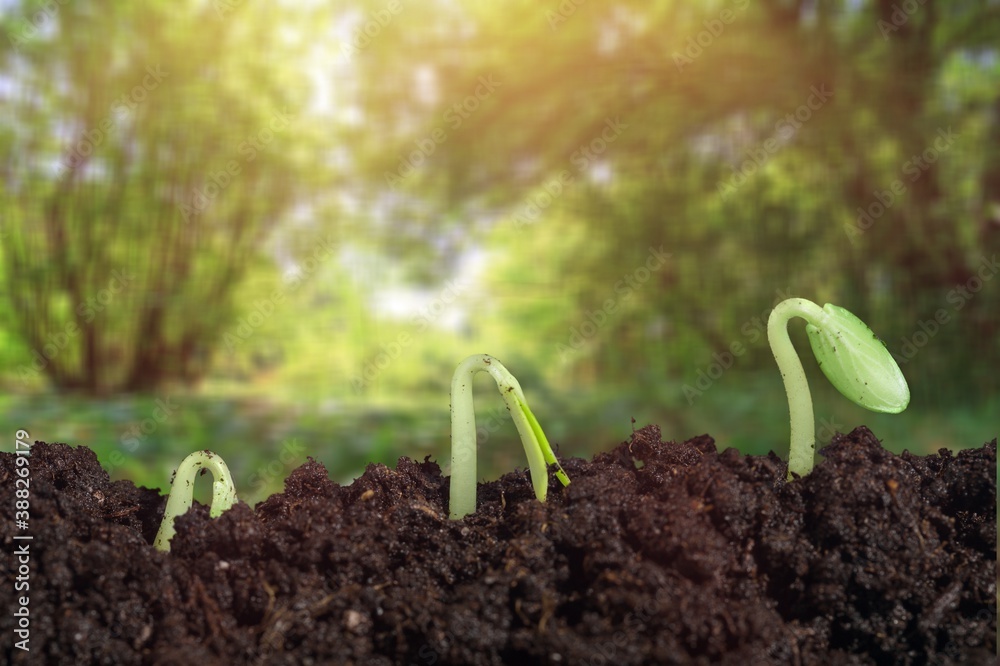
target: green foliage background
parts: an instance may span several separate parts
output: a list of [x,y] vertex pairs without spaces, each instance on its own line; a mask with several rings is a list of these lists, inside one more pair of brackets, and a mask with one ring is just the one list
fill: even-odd
[[[8,434],[25,427],[35,439],[90,446],[113,476],[164,488],[175,464],[191,449],[212,448],[228,461],[243,497],[260,500],[309,455],[326,463],[336,481],[349,481],[368,462],[394,463],[399,455],[447,460],[448,388],[454,366],[469,353],[491,352],[517,375],[541,422],[564,455],[588,456],[627,438],[633,426],[659,423],[666,438],[683,439],[705,432],[748,453],[787,452],[787,407],[762,328],[771,305],[791,295],[844,305],[870,324],[900,361],[914,394],[910,408],[900,416],[871,415],[839,398],[807,359],[821,440],[864,423],[896,451],[979,446],[998,431],[1000,184],[1000,14],[991,2],[570,2],[143,2],[0,2],[0,282],[0,424]],[[524,462],[500,401],[483,379],[481,473],[489,479]]]

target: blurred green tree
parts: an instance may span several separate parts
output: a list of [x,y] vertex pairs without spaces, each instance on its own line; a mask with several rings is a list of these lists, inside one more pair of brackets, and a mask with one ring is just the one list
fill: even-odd
[[311,96],[305,66],[310,37],[308,16],[260,4],[189,2],[78,2],[68,3],[23,2],[9,8],[2,22],[4,71],[0,103],[3,186],[0,193],[6,235],[2,254],[16,330],[33,360],[19,369],[23,379],[43,372],[56,388],[86,392],[150,391],[169,381],[194,382],[205,373],[225,328],[234,322],[233,292],[250,267],[259,261],[268,233],[291,206],[302,205],[319,180],[322,137],[301,115]]
[[[360,165],[372,183],[381,182],[398,197],[421,200],[431,212],[413,220],[430,224],[486,218],[490,242],[516,248],[527,258],[516,270],[525,289],[540,260],[555,263],[559,290],[573,306],[561,322],[531,315],[520,324],[557,326],[564,336],[621,276],[641,265],[650,246],[663,246],[674,258],[641,295],[643,307],[610,321],[577,362],[589,366],[584,375],[624,379],[651,360],[659,373],[693,373],[692,360],[746,341],[742,328],[784,292],[838,301],[884,330],[892,351],[938,308],[950,308],[948,290],[974,279],[982,261],[1000,249],[995,188],[997,149],[986,142],[997,132],[1000,16],[990,2],[747,2],[686,3],[625,0],[614,3],[432,3],[408,9],[410,20],[440,27],[408,33],[406,40],[376,40],[356,62],[373,85],[363,101],[370,126],[394,142],[370,152]],[[971,394],[994,382],[987,360],[996,358],[1000,293],[991,288],[962,304],[963,325],[947,328],[940,345]],[[916,384],[932,389],[939,367],[928,358],[910,371]],[[636,341],[667,329],[676,343],[666,355]],[[584,227],[586,244],[575,234],[539,234],[540,225]]]

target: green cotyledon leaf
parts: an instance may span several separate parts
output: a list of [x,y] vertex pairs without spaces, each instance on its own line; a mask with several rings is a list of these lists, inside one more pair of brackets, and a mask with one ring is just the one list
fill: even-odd
[[811,323],[806,327],[813,352],[825,376],[843,395],[857,404],[872,411],[888,413],[900,413],[907,407],[910,399],[909,388],[899,367],[884,344],[863,321],[844,308],[828,303],[822,308],[826,316],[819,327]]

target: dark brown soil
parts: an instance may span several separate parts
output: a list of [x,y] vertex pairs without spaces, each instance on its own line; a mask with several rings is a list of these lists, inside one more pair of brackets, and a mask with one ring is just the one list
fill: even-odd
[[866,427],[836,438],[811,476],[786,484],[784,462],[776,456],[746,457],[731,449],[719,453],[708,435],[683,443],[662,443],[657,427],[647,427],[607,454],[563,463],[573,482],[565,489],[552,479],[548,503],[535,501],[526,472],[479,486],[479,512],[459,522],[447,518],[447,481],[435,463],[400,458],[396,471],[374,464],[349,487],[332,483],[322,465],[311,460],[290,475],[285,490],[252,509],[242,503],[213,521],[201,505],[179,520],[171,554],[160,554],[151,546],[165,502],[157,492],[110,480],[89,449],[37,443],[31,454],[30,653],[14,648],[15,562],[14,485],[14,454],[0,455],[0,537],[4,550],[0,652],[8,664],[413,664],[825,664],[994,664],[996,648],[996,440],[979,449],[924,457],[886,452]]

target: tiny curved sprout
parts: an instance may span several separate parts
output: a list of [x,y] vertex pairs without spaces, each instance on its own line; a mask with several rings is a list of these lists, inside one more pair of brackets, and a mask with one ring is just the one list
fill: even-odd
[[788,476],[790,481],[794,474],[805,477],[814,467],[815,443],[813,406],[803,367],[787,333],[787,322],[797,315],[805,319],[811,347],[823,373],[837,390],[858,405],[877,412],[900,413],[906,408],[910,399],[909,389],[902,372],[884,345],[864,322],[842,307],[827,303],[823,308],[805,299],[793,298],[782,302],[773,309],[768,321],[768,339],[782,375],[789,403],[791,435]]
[[193,503],[194,482],[199,471],[204,468],[212,472],[214,478],[212,487],[213,491],[210,512],[211,517],[216,518],[238,501],[231,474],[223,459],[215,453],[206,450],[192,453],[185,458],[177,469],[171,488],[162,522],[154,541],[154,548],[169,553],[171,540],[175,534],[174,520],[188,511]]
[[450,496],[449,503],[450,519],[459,519],[476,511],[477,469],[476,429],[472,389],[472,379],[477,372],[486,371],[493,377],[520,436],[528,460],[534,492],[539,501],[545,501],[547,494],[548,474],[547,465],[556,464],[556,476],[564,486],[571,482],[560,466],[544,433],[528,406],[519,383],[497,359],[485,354],[477,354],[468,357],[459,364],[453,378],[451,391],[452,442]]

